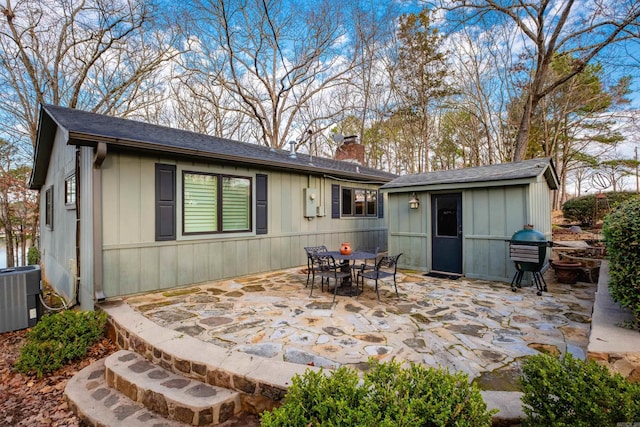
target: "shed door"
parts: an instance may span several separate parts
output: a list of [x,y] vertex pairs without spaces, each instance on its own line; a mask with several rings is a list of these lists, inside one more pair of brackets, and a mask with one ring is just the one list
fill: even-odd
[[458,274],[462,274],[462,197],[460,192],[453,194],[436,194],[432,195],[432,270],[437,271]]

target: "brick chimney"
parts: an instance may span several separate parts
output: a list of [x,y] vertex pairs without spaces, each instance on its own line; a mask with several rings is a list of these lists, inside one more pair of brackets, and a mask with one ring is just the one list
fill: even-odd
[[357,135],[352,135],[350,136],[345,136],[343,141],[341,145],[336,149],[335,159],[338,160],[352,161],[361,165],[364,165],[364,147],[362,144],[358,143],[358,139]]

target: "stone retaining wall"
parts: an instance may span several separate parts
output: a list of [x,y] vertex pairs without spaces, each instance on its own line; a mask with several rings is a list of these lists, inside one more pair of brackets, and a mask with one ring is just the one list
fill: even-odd
[[221,387],[240,392],[242,411],[246,413],[259,414],[266,410],[271,410],[278,405],[286,393],[286,388],[258,382],[250,378],[240,376],[213,366],[181,359],[167,352],[152,346],[117,322],[110,316],[107,322],[107,337],[117,344],[118,348],[136,352],[152,363],[174,373],[206,383],[210,385]]
[[609,367],[610,371],[619,373],[631,381],[640,383],[640,332],[636,329],[625,328],[624,324],[632,324],[634,319],[633,315],[611,299],[608,288],[609,276],[608,262],[603,261],[601,265],[597,291],[595,295],[591,329],[587,351],[587,357]]

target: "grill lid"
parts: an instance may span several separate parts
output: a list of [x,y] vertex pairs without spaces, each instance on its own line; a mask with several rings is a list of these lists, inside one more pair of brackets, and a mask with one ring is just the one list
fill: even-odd
[[532,225],[525,225],[523,229],[515,232],[512,236],[511,239],[512,242],[546,242],[545,235],[539,231],[534,229]]

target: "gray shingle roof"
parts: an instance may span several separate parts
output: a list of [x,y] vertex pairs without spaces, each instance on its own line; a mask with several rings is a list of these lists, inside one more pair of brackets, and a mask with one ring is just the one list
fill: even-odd
[[[396,175],[346,161],[341,161],[296,153],[296,157],[290,157],[288,151],[201,134],[153,124],[51,105],[42,105],[41,122],[44,112],[59,126],[67,130],[69,134],[69,143],[80,145],[99,141],[107,143],[109,147],[116,148],[158,152],[214,160],[230,161],[269,168],[284,169],[301,172],[333,175],[363,181],[387,182],[396,177]],[[53,135],[44,135],[49,131],[43,131],[47,126],[41,126],[39,138],[53,139]]]
[[382,186],[381,189],[388,189],[445,184],[462,184],[459,186],[464,188],[465,184],[483,182],[516,180],[534,178],[542,174],[551,175],[547,179],[552,189],[557,188],[557,177],[550,158],[538,158],[523,161],[493,165],[451,170],[438,171],[401,176]]

